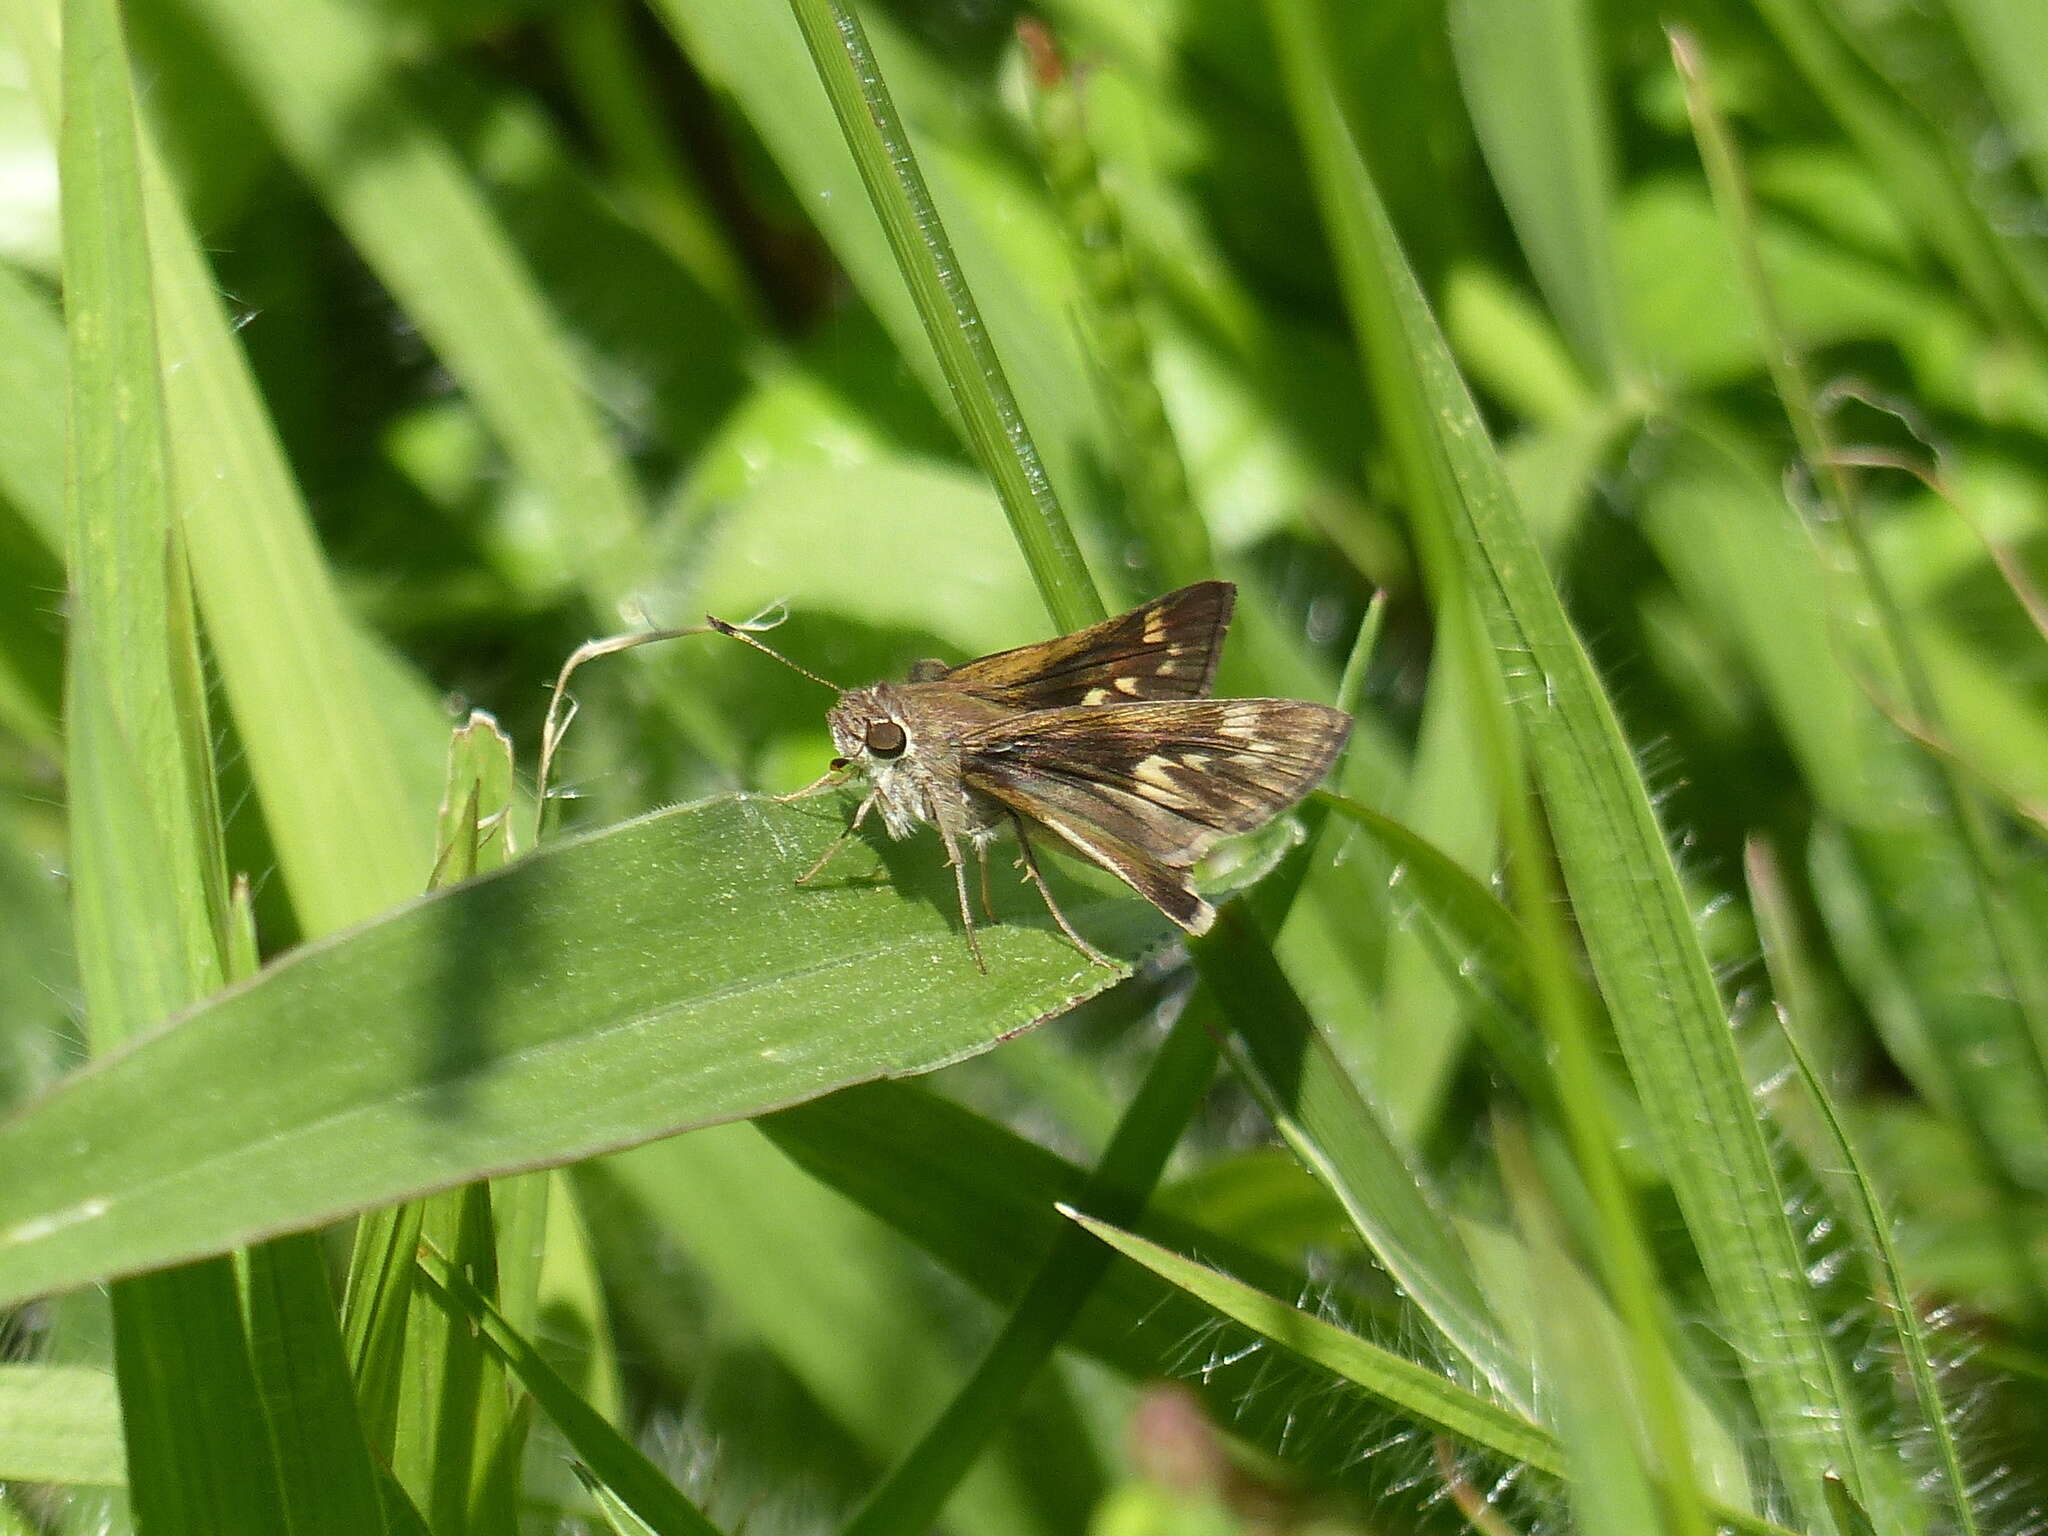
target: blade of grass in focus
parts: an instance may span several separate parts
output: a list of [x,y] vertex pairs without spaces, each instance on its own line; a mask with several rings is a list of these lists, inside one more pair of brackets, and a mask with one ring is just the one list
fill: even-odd
[[[456,1530],[489,1521],[491,1509],[516,1503],[517,1446],[524,1431],[498,1359],[486,1349],[473,1323],[420,1303],[404,1280],[367,1269],[380,1305],[403,1308],[402,1333],[385,1347],[401,1351],[405,1364],[392,1405],[391,1468],[433,1528]],[[478,711],[450,736],[447,780],[438,815],[438,850],[430,887],[447,887],[506,864],[512,851],[512,744],[492,719]],[[412,1268],[411,1247],[427,1246],[449,1258],[484,1297],[496,1298],[504,1281],[498,1262],[498,1190],[514,1191],[513,1200],[526,1203],[546,1185],[514,1177],[496,1185],[475,1183],[406,1207],[370,1213],[359,1224],[355,1251],[373,1265],[392,1261]],[[399,1318],[366,1319],[358,1331],[375,1336],[399,1331]],[[407,1233],[417,1235],[408,1247],[400,1247]]]
[[1105,610],[1030,434],[936,209],[905,130],[850,0],[791,0],[791,5],[850,151],[947,381],[977,461],[995,485],[1015,537],[1056,625],[1063,631],[1077,630],[1104,616]]
[[[891,846],[886,883],[848,853],[846,884],[793,893],[788,879],[841,825],[834,812],[728,796],[545,848],[511,865],[296,953],[0,1124],[0,1156],[26,1172],[0,1188],[0,1296],[21,1297],[174,1260],[489,1174],[544,1165],[807,1097],[862,1078],[929,1070],[989,1047],[1111,985],[1119,974],[1078,957],[1021,887],[997,893],[998,921],[982,934],[991,974],[983,978],[963,949],[947,870]],[[1159,943],[1163,918],[1131,899],[1077,887],[1062,899],[1070,918],[1109,952],[1139,956]],[[167,1094],[207,1100],[225,1078],[238,1086],[209,1116],[166,1119],[144,1109]],[[235,1064],[289,1052],[294,1072],[236,1076]],[[243,1165],[252,1142],[264,1147],[261,1178]],[[562,1073],[577,1077],[577,1095],[561,1094]]]
[[716,1530],[632,1444],[619,1436],[553,1369],[526,1338],[521,1337],[459,1267],[437,1252],[427,1251],[418,1259],[430,1297],[451,1320],[474,1335],[510,1370],[563,1431],[586,1468],[660,1536],[703,1536]]
[[1569,1473],[1569,1496],[1586,1536],[1618,1536],[1667,1528],[1649,1475],[1635,1411],[1628,1395],[1626,1367],[1607,1350],[1586,1302],[1585,1279],[1575,1272],[1561,1216],[1542,1187],[1531,1148],[1521,1128],[1502,1121],[1495,1126],[1495,1141],[1506,1188],[1528,1258],[1530,1284],[1542,1301],[1534,1308],[1540,1370],[1554,1386],[1552,1417]]
[[1495,651],[1539,787],[1577,920],[1726,1329],[1735,1342],[1769,1442],[1796,1508],[1813,1520],[1827,1518],[1820,1477],[1831,1464],[1867,1479],[1869,1456],[1849,1416],[1848,1397],[1803,1293],[1804,1277],[1766,1144],[1727,1033],[1724,1011],[1636,764],[1502,476],[1496,456],[1389,227],[1312,41],[1319,11],[1306,0],[1277,0],[1274,6],[1307,146],[1318,166],[1325,214],[1378,375],[1399,384],[1416,456],[1439,465],[1456,493],[1424,503],[1418,514],[1447,513]]
[[[1064,1205],[1062,1212],[1132,1260],[1293,1353],[1306,1358],[1468,1445],[1556,1477],[1565,1476],[1565,1452],[1551,1432],[1456,1386],[1402,1356],[1380,1349],[1335,1325],[1264,1294],[1221,1271],[1196,1263],[1140,1236],[1110,1226]],[[1723,1509],[1714,1512],[1719,1523],[1760,1536],[1783,1536],[1788,1528],[1746,1512]]]
[[[224,963],[225,885],[213,796],[210,731],[190,681],[199,673],[180,543],[172,518],[162,396],[129,68],[114,0],[66,0],[61,152],[71,412],[67,456],[67,562],[73,575],[66,704],[76,938],[93,1042],[104,1053],[221,985]],[[112,1297],[115,1372],[122,1406],[131,1497],[138,1517],[164,1536],[275,1532],[285,1519],[229,1261],[217,1258],[117,1286]]]
[[1838,1176],[1854,1196],[1859,1238],[1872,1249],[1887,1292],[1877,1300],[1890,1322],[1898,1354],[1907,1371],[1918,1416],[1916,1431],[1927,1436],[1934,1449],[1934,1462],[1959,1532],[1972,1536],[1980,1530],[1969,1478],[1964,1470],[1950,1410],[1940,1389],[1928,1338],[1892,1239],[1893,1224],[1855,1148],[1832,1097],[1800,1038],[1809,1023],[1798,1016],[1793,1000],[1813,997],[1813,987],[1803,977],[1807,964],[1776,864],[1761,843],[1749,847],[1746,872],[1764,955],[1778,999],[1778,1028],[1796,1066],[1803,1091],[1823,1126]]
[[[941,410],[955,410],[962,434],[973,444],[973,418],[953,397],[961,383],[925,330],[928,315],[949,315],[953,299],[933,277],[912,277],[927,259],[913,250],[911,266],[901,265],[887,221],[870,202],[869,177],[877,177],[899,213],[907,206],[893,187],[894,167],[853,153],[805,41],[807,29],[841,51],[831,16],[822,10],[807,21],[785,0],[660,0],[655,8],[700,69],[734,96],[862,295]],[[967,207],[946,164],[923,165],[918,178],[945,193],[951,225],[937,235],[954,279],[974,281],[974,304],[986,340],[949,339],[948,347],[995,349],[1029,428],[1032,457],[1051,467],[1023,477],[1015,443],[1001,445],[1017,469],[997,473],[976,446],[973,457],[1000,489],[1006,473],[1026,496],[1016,509],[1037,523],[1043,498],[1057,492],[1056,504],[1087,503],[1087,462],[1102,440],[1087,377],[1062,318],[1063,293],[1049,293],[997,258],[1000,223],[1014,215],[1011,207]],[[841,101],[864,114],[859,82],[840,76]],[[886,13],[871,17],[877,42],[895,32]],[[873,146],[881,134],[872,124],[857,124],[857,135]],[[900,120],[889,139],[908,151]],[[1072,534],[1048,533],[1048,548],[1071,540]],[[972,410],[986,419],[993,403],[983,400]]]
[[1184,1259],[1144,1239],[1111,1226],[1068,1206],[1062,1211],[1101,1241],[1289,1349],[1389,1400],[1408,1413],[1464,1442],[1556,1476],[1563,1472],[1561,1451],[1548,1432],[1404,1357],[1377,1348],[1335,1326],[1263,1294],[1219,1272]]
[[[137,126],[162,350],[177,363],[165,371],[165,406],[172,440],[173,494],[186,537],[208,631],[301,925],[309,933],[326,932],[402,899],[416,888],[427,845],[426,807],[417,793],[440,731],[410,692],[383,686],[366,662],[371,641],[341,605],[283,451],[196,238],[147,133]],[[46,0],[5,0],[45,118],[56,121],[56,12]]]

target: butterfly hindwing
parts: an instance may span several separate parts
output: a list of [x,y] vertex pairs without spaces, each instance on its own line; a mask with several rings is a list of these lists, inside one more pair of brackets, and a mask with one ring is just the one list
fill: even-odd
[[1295,803],[1323,777],[1348,734],[1352,720],[1340,711],[1299,700],[1173,701],[1048,709],[1005,720],[962,738],[961,769],[965,784],[1003,803],[1027,822],[1044,827],[1121,878],[1191,933],[1205,931],[1212,913],[1188,884],[1187,872],[1223,837],[1254,830]]
[[1128,612],[1068,635],[971,660],[957,667],[914,674],[915,681],[938,681],[1009,709],[1034,711],[1070,706],[1205,697],[1212,686],[1219,652],[1234,609],[1235,587],[1230,582],[1206,581],[1178,589]]

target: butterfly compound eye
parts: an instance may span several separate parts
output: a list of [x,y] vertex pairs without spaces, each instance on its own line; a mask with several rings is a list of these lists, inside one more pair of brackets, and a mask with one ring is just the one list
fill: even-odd
[[881,720],[870,725],[865,732],[865,744],[869,752],[874,756],[887,759],[900,756],[907,746],[907,736],[902,726],[893,720]]

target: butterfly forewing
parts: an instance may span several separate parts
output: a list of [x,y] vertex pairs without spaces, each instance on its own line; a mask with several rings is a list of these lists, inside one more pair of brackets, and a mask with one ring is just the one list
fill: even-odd
[[1027,821],[1045,827],[1128,883],[1189,931],[1202,932],[1213,914],[1187,884],[1187,870],[1221,838],[1253,830],[1295,803],[1324,776],[1349,733],[1351,718],[1337,710],[1299,700],[1159,701],[1108,707],[1083,706],[1035,711],[968,734],[962,739],[961,770],[965,783],[1001,802]]
[[966,662],[955,668],[919,677],[918,681],[937,681],[1008,708],[1029,711],[1146,700],[1198,699],[1206,696],[1212,686],[1220,649],[1234,609],[1234,584],[1210,580],[1187,586],[1142,606],[1074,633]]

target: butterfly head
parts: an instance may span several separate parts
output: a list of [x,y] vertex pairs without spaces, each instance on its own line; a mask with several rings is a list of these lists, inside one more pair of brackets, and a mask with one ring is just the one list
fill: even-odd
[[872,776],[914,755],[914,744],[902,713],[884,687],[845,690],[827,718],[837,751],[846,764]]
[[886,684],[843,692],[827,718],[838,756],[832,766],[862,773],[875,788],[877,807],[892,838],[903,838],[920,822],[932,819],[928,785],[919,764],[918,743],[910,716],[897,690]]

